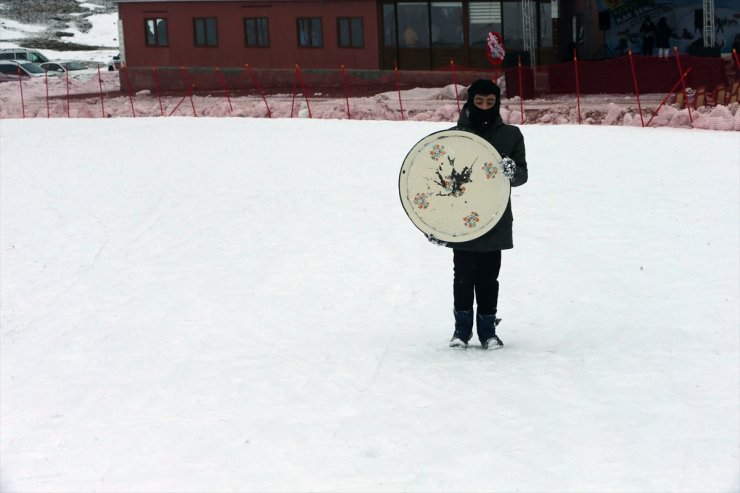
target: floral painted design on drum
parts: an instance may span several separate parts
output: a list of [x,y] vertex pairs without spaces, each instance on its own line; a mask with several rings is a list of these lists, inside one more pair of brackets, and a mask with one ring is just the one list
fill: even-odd
[[460,185],[456,183],[455,179],[452,175],[448,175],[442,182],[443,188],[448,196],[460,197],[465,193],[467,189],[464,185]]
[[495,178],[498,173],[498,170],[494,164],[495,163],[489,162],[485,162],[482,166],[483,171],[485,172],[487,180],[488,179]]
[[440,144],[436,144],[430,149],[429,153],[431,158],[435,161],[439,161],[439,159],[443,156],[447,154],[445,147]]
[[425,193],[417,193],[414,198],[413,201],[416,206],[420,209],[425,209],[429,207],[429,200],[428,202],[429,195]]
[[472,212],[467,216],[463,218],[464,223],[466,227],[471,228],[475,228],[480,221],[480,218],[478,213],[474,211],[470,211]]

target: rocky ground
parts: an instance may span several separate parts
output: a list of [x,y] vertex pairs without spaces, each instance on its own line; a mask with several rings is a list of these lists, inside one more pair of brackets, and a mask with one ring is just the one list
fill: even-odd
[[[81,5],[77,0],[3,0],[0,4],[0,14],[5,18],[27,24],[37,24],[49,26],[46,30],[32,37],[23,38],[23,44],[37,48],[68,51],[81,50],[88,50],[100,47],[72,43],[64,40],[72,34],[62,31],[70,26],[74,26],[82,32],[90,31],[92,24],[86,19],[91,15],[98,13],[108,13],[117,11],[114,0],[94,0],[95,7],[91,8]],[[3,39],[3,41],[13,42],[15,39]]]

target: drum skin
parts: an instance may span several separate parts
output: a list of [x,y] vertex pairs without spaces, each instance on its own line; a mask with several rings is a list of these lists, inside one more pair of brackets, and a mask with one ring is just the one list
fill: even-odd
[[445,130],[428,135],[415,144],[404,159],[399,176],[399,193],[404,210],[415,226],[426,235],[448,243],[458,243],[473,240],[485,234],[495,226],[504,214],[510,197],[510,180],[503,175],[500,155],[490,143],[473,133],[460,130]]

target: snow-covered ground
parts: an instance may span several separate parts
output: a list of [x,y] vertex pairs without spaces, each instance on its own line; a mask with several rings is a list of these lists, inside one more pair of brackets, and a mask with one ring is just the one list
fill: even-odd
[[[96,46],[107,46],[114,47],[118,46],[118,13],[104,13],[92,14],[86,18],[92,24],[92,28],[88,32],[83,32],[74,27],[70,27],[64,31],[72,35],[65,39],[77,44]],[[90,4],[84,4],[82,5],[90,5],[91,10],[96,8]]]
[[0,17],[0,48],[19,46],[16,44],[2,41],[2,40],[13,39],[22,39],[43,32],[47,30],[47,26],[42,24],[28,24],[13,20]]
[[[736,492],[740,487],[739,362],[740,288],[740,133],[671,129],[524,125],[531,181],[514,191],[515,249],[504,253],[500,303],[502,351],[447,349],[452,330],[451,251],[429,244],[406,217],[398,199],[397,175],[406,152],[424,135],[449,126],[443,123],[287,119],[117,118],[0,121],[0,428],[0,491],[9,492],[439,491],[646,492]],[[46,153],[28,152],[41,141]]]

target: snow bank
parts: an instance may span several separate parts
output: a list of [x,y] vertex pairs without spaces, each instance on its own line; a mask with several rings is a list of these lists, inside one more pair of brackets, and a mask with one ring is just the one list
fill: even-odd
[[[622,95],[606,96],[585,96],[578,102],[574,96],[559,96],[548,99],[521,100],[517,97],[502,100],[501,114],[504,121],[514,124],[528,123],[545,124],[576,124],[580,121],[586,125],[640,126],[649,122],[651,127],[695,128],[713,130],[740,130],[737,102],[727,106],[705,107],[692,112],[693,122],[687,110],[664,105],[651,120],[651,112],[658,108],[661,95],[643,95],[643,119],[639,115],[636,99]],[[223,92],[208,95],[194,94],[191,99],[182,95],[170,95],[159,97],[148,90],[129,95],[121,91],[119,74],[102,71],[100,81],[97,74],[81,74],[70,78],[69,91],[72,97],[69,113],[71,117],[144,117],[157,116],[266,117],[269,111],[260,97],[227,95]],[[466,87],[458,85],[455,101],[455,84],[439,88],[416,88],[400,92],[393,91],[380,93],[372,97],[349,98],[349,108],[344,98],[313,97],[306,103],[299,94],[294,105],[290,94],[267,96],[271,117],[283,118],[292,116],[325,119],[398,120],[454,122],[458,119],[458,107],[463,105],[467,95]],[[23,82],[23,100],[26,118],[67,117],[67,80],[63,77],[49,77],[48,82],[49,105],[47,109],[47,85],[43,77]],[[19,82],[0,83],[0,118],[18,118],[24,116]],[[103,93],[102,105],[100,99],[101,85]]]

